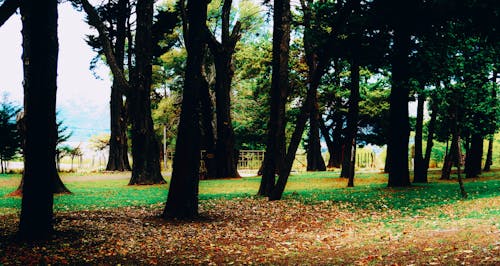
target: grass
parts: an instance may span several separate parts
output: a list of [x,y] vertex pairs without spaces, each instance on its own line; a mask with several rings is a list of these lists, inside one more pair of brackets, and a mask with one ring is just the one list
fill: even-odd
[[[458,186],[455,181],[439,181],[436,174],[430,174],[431,182],[427,184],[418,184],[408,188],[392,189],[386,187],[387,175],[378,173],[362,173],[355,176],[356,188],[345,188],[347,180],[338,178],[338,172],[297,173],[290,177],[284,196],[285,199],[296,199],[308,204],[329,201],[336,204],[344,205],[348,208],[359,208],[369,210],[392,210],[400,212],[404,215],[421,215],[424,209],[430,207],[456,203],[462,200],[459,195]],[[95,173],[93,178],[76,174],[63,174],[62,178],[73,194],[67,195],[56,195],[54,202],[55,211],[84,210],[90,210],[134,206],[144,206],[164,202],[168,193],[168,185],[142,186],[127,186],[128,174],[101,174]],[[225,198],[225,199],[253,197],[258,189],[260,177],[245,177],[240,179],[208,180],[200,181],[200,200]],[[485,173],[484,178],[466,180],[465,187],[469,195],[469,200],[474,199],[494,197],[500,196],[500,183],[499,172]],[[5,196],[16,188],[20,179],[20,175],[0,175],[0,215],[19,212],[21,202],[20,198]],[[493,209],[487,213],[468,214],[471,216],[490,215],[499,215],[499,208]],[[448,214],[437,214],[444,217]]]

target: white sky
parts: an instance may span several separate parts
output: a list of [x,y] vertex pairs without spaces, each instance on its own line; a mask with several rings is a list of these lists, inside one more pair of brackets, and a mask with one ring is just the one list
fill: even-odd
[[[101,66],[97,69],[98,75],[105,80],[96,80],[89,69],[89,63],[95,54],[85,42],[85,35],[93,32],[83,20],[84,15],[72,8],[68,2],[59,5],[59,51],[57,109],[60,113],[59,118],[64,120],[64,124],[73,132],[72,142],[86,142],[90,136],[104,132],[109,132],[109,113],[110,81],[107,66]],[[23,74],[21,56],[22,55],[21,24],[20,15],[16,14],[7,21],[0,29],[0,97],[7,93],[10,100],[22,106],[23,96],[22,82]]]

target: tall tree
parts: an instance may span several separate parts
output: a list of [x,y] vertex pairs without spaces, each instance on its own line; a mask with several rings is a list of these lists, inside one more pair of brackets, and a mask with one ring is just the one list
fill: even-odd
[[[180,119],[178,129],[172,176],[167,200],[163,215],[164,218],[178,218],[182,219],[194,217],[198,215],[198,194],[200,155],[200,136],[199,99],[201,91],[208,85],[203,75],[203,51],[206,44],[204,36],[207,16],[207,6],[208,2],[205,0],[201,1],[187,0],[186,13],[187,23],[184,24],[185,40],[187,55],[183,95]],[[185,1],[181,1],[183,6]]]
[[309,123],[309,135],[307,149],[307,171],[325,171],[326,169],[325,163],[321,153],[321,150],[319,134],[319,120],[320,116],[317,98],[317,91],[320,83],[312,83],[313,79],[317,72],[322,72],[325,70],[317,69],[318,65],[318,53],[317,48],[318,44],[315,41],[313,33],[313,8],[314,0],[302,0],[300,1],[303,14],[303,24],[304,28],[303,39],[305,58],[306,63],[308,67],[308,89],[313,90],[316,96],[314,97],[310,114]]
[[[110,106],[110,131],[109,152],[108,161],[106,167],[106,171],[120,171],[131,170],[128,157],[127,116],[123,98],[124,96],[124,88],[122,88],[119,82],[114,79],[111,89]],[[119,0],[116,5],[116,15],[117,13],[116,23],[114,49],[114,54],[117,61],[117,65],[120,70],[124,72],[125,50],[127,31],[127,21],[130,15],[129,0]]]
[[129,111],[132,127],[132,155],[133,163],[132,176],[128,185],[139,185],[160,184],[165,183],[160,171],[160,149],[154,132],[153,123],[151,115],[151,104],[150,95],[152,79],[152,72],[153,40],[152,36],[153,14],[153,2],[149,0],[138,1],[136,9],[137,17],[137,24],[135,38],[135,64],[133,68],[130,82],[126,79],[124,71],[121,70],[114,55],[112,43],[109,38],[107,30],[101,19],[93,6],[86,0],[74,0],[75,3],[81,5],[88,16],[89,24],[96,28],[99,34],[98,38],[102,45],[103,51],[114,78],[119,85],[125,92],[129,101]]
[[285,108],[289,85],[288,82],[288,67],[291,17],[289,0],[274,0],[273,26],[272,71],[270,98],[270,116],[268,124],[268,129],[265,155],[263,165],[262,177],[258,193],[258,195],[266,196],[270,196],[275,186],[275,175],[284,165],[286,149],[285,144],[285,128],[286,124],[285,117]]
[[207,42],[214,59],[216,74],[215,88],[216,98],[216,119],[217,137],[215,154],[216,164],[216,178],[239,177],[237,170],[237,154],[235,154],[235,138],[231,116],[231,98],[230,96],[232,81],[234,74],[233,54],[237,43],[241,37],[241,22],[237,21],[231,31],[230,26],[230,20],[232,0],[224,0],[222,7],[221,22],[221,41],[218,41],[214,35],[207,29]]
[[56,109],[57,71],[58,49],[57,20],[58,16],[56,0],[48,1],[21,1],[21,14],[23,18],[23,52],[24,72],[24,108],[26,123],[24,154],[25,159],[23,192],[19,228],[20,236],[27,239],[39,239],[48,238],[53,230],[52,220],[53,216],[53,199],[52,188],[56,139]]
[[152,79],[153,40],[152,35],[154,0],[138,0],[136,8],[137,18],[137,26],[135,38],[135,65],[132,72],[133,88],[128,95],[129,103],[129,111],[132,127],[132,140],[133,146],[132,151],[133,163],[132,176],[128,185],[155,184],[166,183],[161,175],[160,164],[160,154],[158,141],[154,131],[151,113],[151,99],[150,99]]
[[350,51],[350,84],[349,107],[347,122],[346,144],[342,166],[341,177],[348,178],[348,187],[353,187],[354,185],[355,157],[356,159],[356,137],[358,129],[359,109],[360,91],[359,93],[360,73],[361,34],[361,25],[359,24],[361,8],[360,1],[355,0],[353,6],[353,15],[358,17],[350,20],[354,26],[351,34]]

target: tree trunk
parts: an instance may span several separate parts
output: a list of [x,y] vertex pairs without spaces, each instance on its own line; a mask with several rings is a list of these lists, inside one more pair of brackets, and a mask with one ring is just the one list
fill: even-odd
[[154,131],[151,110],[150,92],[152,80],[152,38],[153,10],[153,0],[139,0],[137,3],[137,24],[135,44],[135,67],[133,73],[133,87],[130,92],[129,99],[129,104],[132,127],[132,151],[133,165],[132,176],[128,185],[139,185],[162,184],[166,182],[161,175],[160,164],[160,151],[158,142]]
[[217,178],[241,177],[237,171],[237,158],[235,155],[235,139],[231,117],[231,100],[230,98],[231,84],[234,73],[234,68],[232,61],[233,48],[220,54],[215,58],[216,72],[216,85],[215,83],[216,93],[217,139],[216,146]]
[[0,7],[0,27],[15,13],[20,4],[20,0],[5,0],[1,6]]
[[[359,62],[357,58],[353,59],[351,62],[351,85],[349,100],[349,106],[347,122],[347,127],[346,146],[344,150],[344,154],[343,158],[341,175],[339,176],[349,179],[348,184],[349,188],[350,187],[354,186],[354,174],[356,153],[356,136],[358,127],[359,107],[359,78],[360,80],[359,71]],[[354,54],[353,57],[357,57]]]
[[265,156],[264,161],[263,173],[258,193],[258,195],[265,196],[270,196],[274,189],[275,185],[275,176],[276,170],[281,171],[285,161],[285,128],[286,124],[285,117],[285,107],[289,84],[288,83],[288,67],[291,17],[289,0],[274,0],[273,31],[273,40],[272,77],[270,97],[270,119],[268,125],[268,131]]
[[494,134],[490,135],[488,142],[488,147],[486,159],[485,164],[483,171],[490,171],[490,168],[493,163],[492,156],[493,150]]
[[481,135],[477,134],[473,134],[471,138],[470,148],[467,154],[466,155],[466,160],[468,161],[467,166],[465,170],[466,174],[466,178],[469,178],[476,177],[481,174],[481,168],[483,148],[483,138]]
[[[359,107],[360,94],[359,90],[360,76],[360,59],[359,55],[361,47],[360,33],[360,29],[356,29],[351,38],[351,58],[350,71],[351,69],[350,78],[350,86],[349,107],[347,121],[347,130],[346,143],[347,145],[344,154],[342,166],[341,177],[348,178],[348,187],[354,187],[354,180],[356,157],[356,137],[358,129]],[[360,1],[356,0],[354,4],[354,15],[359,15],[360,9]],[[355,24],[356,28],[360,26]]]
[[427,167],[425,167],[425,161],[423,155],[423,122],[424,109],[425,97],[420,93],[417,98],[417,113],[415,135],[415,144],[414,167],[414,183],[427,183],[427,177],[426,173],[427,171]]
[[187,20],[189,27],[186,40],[187,60],[181,113],[177,136],[176,151],[173,163],[173,169],[167,201],[163,214],[163,218],[177,218],[184,219],[194,217],[198,215],[198,194],[200,151],[200,143],[199,110],[198,111],[200,92],[208,85],[202,73],[204,42],[204,36],[203,34],[207,16],[207,2],[201,2],[192,0],[188,0],[187,7]]
[[22,1],[21,8],[23,23],[24,98],[24,108],[26,124],[24,155],[24,180],[19,229],[19,235],[26,239],[44,239],[49,237],[53,230],[52,220],[53,216],[53,195],[52,191],[53,175],[55,168],[55,151],[57,130],[56,121],[57,62],[58,57],[57,12],[57,0],[49,1]]
[[[127,128],[127,117],[123,99],[123,93],[126,89],[121,86],[120,83],[114,80],[111,88],[110,109],[110,124],[111,134],[109,142],[109,154],[106,169],[108,171],[127,171],[131,170],[128,157]],[[125,50],[125,43],[127,31],[126,21],[129,14],[127,11],[128,0],[119,0],[118,2],[119,10],[117,22],[116,39],[114,46],[114,53],[118,67],[122,71],[124,70]]]
[[390,187],[405,187],[410,185],[409,175],[408,154],[409,131],[410,130],[408,114],[409,76],[409,56],[411,36],[404,24],[396,26],[394,30],[394,43],[392,63],[392,85],[390,99],[390,123],[388,147],[388,157],[390,167],[388,185]]
[[[325,163],[321,153],[321,148],[319,134],[319,109],[317,101],[317,93],[315,93],[316,96],[314,97],[310,114],[309,120],[310,124],[308,145],[307,156],[307,171],[325,171],[326,169]],[[317,88],[312,88],[310,85],[310,88],[317,92]]]
[[209,86],[204,86],[200,92],[201,116],[201,121],[204,147],[206,151],[205,157],[203,159],[205,164],[206,172],[206,178],[216,178],[217,168],[215,157],[215,140],[213,124],[212,123],[214,118],[213,109],[213,105],[209,90]]

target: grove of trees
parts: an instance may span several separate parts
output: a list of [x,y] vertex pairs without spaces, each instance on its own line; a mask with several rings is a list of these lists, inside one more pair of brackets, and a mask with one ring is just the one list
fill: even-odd
[[[426,183],[433,144],[436,140],[448,144],[441,178],[449,180],[452,166],[457,164],[462,196],[467,196],[461,181],[462,152],[465,151],[465,177],[475,177],[491,167],[493,134],[498,131],[500,114],[498,91],[500,48],[499,42],[500,6],[495,0],[375,0],[371,1],[347,0],[254,1],[250,0],[166,1],[157,4],[152,0],[111,0],[95,5],[87,0],[72,0],[73,7],[86,14],[88,25],[96,30],[96,36],[87,36],[87,42],[97,54],[94,62],[101,59],[109,66],[113,81],[110,99],[111,115],[108,170],[132,170],[130,185],[165,184],[160,169],[161,142],[175,149],[170,187],[163,215],[165,219],[186,219],[198,216],[198,189],[201,160],[209,178],[237,178],[237,149],[265,149],[260,188],[256,193],[272,200],[281,200],[298,149],[302,144],[307,154],[307,171],[324,171],[328,168],[341,168],[341,177],[347,178],[347,186],[354,186],[356,152],[359,145],[387,145],[386,165],[389,187],[411,186],[409,159],[410,135],[414,130],[414,182]],[[23,196],[19,233],[26,238],[47,238],[52,230],[55,159],[58,127],[55,109],[58,48],[57,27],[57,1],[26,1],[0,0],[0,26],[19,8],[23,23],[24,99],[23,143],[24,171],[22,188]],[[11,122],[18,110],[1,106],[0,122],[15,130]],[[8,160],[19,148],[12,147],[10,153],[1,146],[0,161]],[[417,101],[416,119],[409,116],[410,101]],[[321,142],[326,144],[330,158],[325,162],[321,152]],[[132,168],[127,156],[129,144],[132,152]],[[489,143],[486,156],[482,156],[485,140]],[[202,159],[201,150],[207,151]]]

